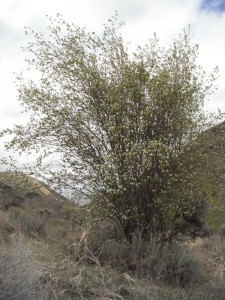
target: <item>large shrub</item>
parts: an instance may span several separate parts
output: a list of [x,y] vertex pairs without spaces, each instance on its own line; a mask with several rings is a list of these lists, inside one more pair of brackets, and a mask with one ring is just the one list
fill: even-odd
[[[8,147],[22,152],[35,150],[39,155],[37,159],[37,166],[41,174],[50,174],[50,181],[63,187],[68,187],[74,191],[78,190],[92,199],[93,207],[98,213],[97,217],[112,217],[119,222],[128,240],[131,241],[135,230],[141,231],[144,239],[156,234],[160,240],[166,240],[181,233],[193,233],[199,224],[198,218],[203,199],[194,161],[201,158],[195,145],[199,134],[205,128],[206,118],[203,108],[205,98],[211,91],[217,73],[207,74],[197,64],[198,47],[192,44],[189,33],[185,32],[166,49],[160,46],[156,35],[144,46],[139,48],[131,55],[120,33],[121,25],[114,16],[105,26],[103,31],[99,36],[60,19],[51,20],[49,38],[37,33],[31,32],[35,40],[24,49],[33,56],[27,63],[39,71],[40,81],[36,82],[18,77],[19,89],[19,100],[26,110],[31,112],[30,120],[26,126],[16,126],[11,130],[6,130],[1,134],[13,134],[12,140],[8,143]],[[193,224],[193,230],[189,230],[189,224]]]

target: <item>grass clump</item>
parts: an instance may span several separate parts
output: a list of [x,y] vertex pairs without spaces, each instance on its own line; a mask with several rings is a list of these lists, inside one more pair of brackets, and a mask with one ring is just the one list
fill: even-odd
[[172,286],[181,287],[185,287],[193,283],[198,283],[202,280],[204,271],[204,262],[192,252],[183,245],[178,243],[174,243],[171,245],[166,246],[159,250],[158,254],[154,259],[154,266],[155,272],[162,281],[167,283]]
[[43,271],[40,264],[36,260],[33,254],[30,250],[24,239],[21,238],[14,240],[6,247],[0,247],[0,300],[14,300],[18,299],[29,300],[42,300],[47,299],[48,293],[48,289],[47,285],[43,284],[42,280],[43,276]]

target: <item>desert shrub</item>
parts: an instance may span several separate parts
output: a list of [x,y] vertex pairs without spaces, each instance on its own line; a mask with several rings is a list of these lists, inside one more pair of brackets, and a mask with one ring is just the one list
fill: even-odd
[[168,247],[164,247],[160,252],[160,263],[157,267],[159,271],[159,275],[162,280],[174,286],[184,287],[191,283],[195,283],[199,282],[202,278],[204,270],[204,266],[202,261],[190,251],[187,250],[184,246],[177,243],[174,243]]
[[[34,156],[37,160],[27,169],[41,176],[49,177],[49,182],[63,191],[68,188],[74,195],[78,189],[94,202],[93,209],[102,218],[115,217],[122,227],[129,243],[136,229],[142,231],[144,239],[149,239],[150,233],[165,236],[169,231],[172,237],[185,232],[192,235],[199,231],[199,221],[195,219],[202,214],[202,203],[206,197],[205,193],[204,172],[200,172],[196,164],[203,166],[208,160],[201,152],[202,144],[202,132],[221,118],[210,119],[204,109],[204,101],[214,89],[214,82],[217,77],[217,68],[209,75],[198,65],[198,46],[192,43],[190,32],[186,30],[166,48],[160,46],[158,38],[155,34],[144,47],[138,47],[132,56],[122,37],[121,31],[123,22],[118,22],[117,13],[106,23],[100,36],[73,24],[69,24],[59,17],[55,19],[50,19],[49,38],[30,29],[26,32],[32,35],[35,40],[23,48],[32,58],[27,60],[29,69],[37,69],[41,74],[41,82],[28,81],[21,76],[17,77],[20,103],[31,113],[30,121],[23,126],[17,126],[1,131],[0,135],[13,137],[6,144],[6,149],[32,154],[34,149],[39,154]],[[56,154],[61,167],[54,170],[45,161],[53,158]],[[9,165],[16,166],[18,162],[10,159]]]
[[220,236],[225,237],[225,225],[223,225],[225,224],[221,225],[219,232]]
[[8,209],[11,207],[21,207],[24,202],[23,194],[20,191],[13,187],[0,181],[0,208],[3,209]]
[[75,206],[75,204],[71,202],[72,203],[64,203],[60,209],[58,211],[58,216],[65,219],[66,220],[73,220],[74,223],[81,225],[85,223],[85,209],[84,209],[81,207],[79,207]]
[[26,197],[31,198],[35,198],[40,197],[39,193],[34,191],[31,191],[26,193]]
[[21,226],[22,231],[27,235],[30,237],[33,237],[37,235],[40,236],[45,236],[46,234],[45,228],[46,222],[46,218],[37,214],[38,213],[26,212],[27,211],[17,209],[12,213],[15,219]]
[[203,277],[204,269],[204,261],[190,249],[184,243],[174,242],[170,244],[158,244],[154,241],[150,242],[144,242],[137,234],[133,240],[131,252],[133,257],[133,264],[135,267],[135,272],[137,276],[164,282],[170,284],[171,286],[182,287],[186,286],[192,283],[200,282]]
[[65,245],[66,243],[71,244],[73,243],[73,238],[72,240],[71,235],[72,237],[77,234],[77,230],[79,230],[79,228],[77,228],[76,224],[74,224],[72,220],[67,220],[59,218],[48,218],[46,221],[45,232],[46,230],[46,236],[49,241],[56,241],[60,246],[60,244]]
[[3,209],[9,210],[8,209],[11,207],[21,207],[24,202],[24,199],[22,197],[18,196],[15,196],[11,198],[5,201],[6,202],[2,205]]
[[93,253],[98,256],[100,253],[103,245],[110,240],[115,240],[115,241],[119,240],[123,238],[117,225],[113,220],[107,220],[105,221],[99,222],[96,224],[90,227],[88,231],[86,236],[88,245],[92,252]]
[[51,209],[45,208],[41,208],[34,211],[37,212],[40,216],[49,217],[55,217],[56,215],[56,213]]
[[8,213],[4,212],[0,210],[0,242],[7,241],[9,240],[11,234],[15,232],[16,231],[18,226],[17,226],[16,222],[11,219]]
[[204,272],[202,281],[202,285],[205,291],[201,299],[213,299],[211,300],[217,299],[222,300],[224,299],[225,291],[225,241],[224,237],[218,234],[214,234],[203,239],[199,239],[191,245],[192,252],[193,252],[204,261]]
[[26,233],[27,235],[32,237],[35,234],[37,234],[41,236],[45,236],[46,232],[45,231],[45,219],[36,215],[27,215],[27,217],[23,220],[22,220],[21,224],[23,229]]
[[46,208],[56,212],[61,208],[62,204],[55,200],[56,199],[51,199],[47,197],[44,197],[40,195],[36,195],[34,194],[30,197],[26,196],[26,200],[23,206],[26,210],[36,210]]
[[14,300],[18,299],[29,300],[40,300],[47,299],[47,285],[42,284],[42,279],[43,275],[40,264],[35,260],[34,256],[27,245],[22,239],[18,239],[13,241],[7,248],[0,247],[0,300]]
[[131,245],[117,229],[116,224],[108,222],[101,222],[101,223],[83,231],[82,235],[74,237],[73,241],[69,240],[64,244],[64,254],[69,257],[73,257],[74,261],[79,261],[84,254],[88,263],[92,263],[93,259],[97,259],[102,266],[109,266],[123,272],[130,272],[139,278],[145,278],[151,280],[164,282],[172,286],[183,287],[193,283],[200,282],[203,277],[204,269],[204,260],[202,260],[184,244],[176,242],[162,245],[153,241],[145,241],[141,238],[141,234],[134,235]]
[[201,251],[202,253],[205,252],[206,266],[206,275],[208,279],[212,279],[216,281],[216,284],[223,283],[225,289],[225,278],[224,273],[225,275],[225,239],[219,235],[215,235],[204,239],[202,244]]
[[13,191],[11,187],[7,186],[0,186],[0,208],[6,210],[7,210],[11,207],[21,207],[24,202],[24,200],[22,196],[18,195],[16,195]]
[[71,207],[68,207],[64,205],[61,207],[59,214],[60,212],[60,217],[61,217],[67,220],[71,218],[72,214],[72,210]]

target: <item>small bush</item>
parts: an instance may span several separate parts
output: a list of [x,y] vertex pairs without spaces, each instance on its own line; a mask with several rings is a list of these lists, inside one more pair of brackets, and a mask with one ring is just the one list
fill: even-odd
[[46,221],[45,232],[46,230],[46,236],[49,242],[51,241],[51,242],[55,241],[59,245],[72,244],[74,235],[77,235],[77,226],[70,220],[61,219],[57,218],[53,217],[55,218],[48,218]]
[[10,195],[12,196],[5,195],[7,196],[2,196],[4,197],[0,199],[0,208],[6,210],[7,210],[11,207],[21,207],[24,202],[24,199],[20,196]]
[[9,214],[0,210],[0,242],[7,241],[9,240],[11,234],[15,232],[17,230],[18,226],[15,221],[14,221],[10,218]]
[[216,284],[222,283],[224,286],[224,290],[225,288],[225,283],[224,285],[225,279],[225,238],[218,235],[214,235],[203,240],[203,243],[201,249],[201,253],[205,253],[206,267],[206,276],[210,279],[211,279],[216,282]]
[[19,239],[16,241],[14,240],[11,245],[7,248],[3,249],[1,246],[0,251],[0,300],[15,300],[19,299],[28,300],[42,300],[47,299],[48,290],[47,285],[41,284],[43,276],[40,264],[35,260],[33,255],[24,241],[24,240]]
[[220,236],[225,237],[225,225],[223,224],[220,228],[219,232]]
[[160,272],[159,274],[162,280],[172,285],[173,286],[184,287],[192,283],[198,283],[202,279],[204,271],[204,266],[202,261],[194,253],[190,251],[184,246],[178,243],[175,243],[170,246],[163,248],[160,254],[160,263],[159,268]]
[[31,237],[40,236],[44,237],[46,234],[45,228],[46,222],[46,218],[36,213],[28,212],[21,210],[17,209],[12,212],[12,214],[17,222],[21,225],[21,228],[24,233],[28,236]]
[[204,271],[204,262],[184,244],[176,242],[176,243],[162,245],[153,241],[149,242],[143,241],[138,234],[135,235],[131,244],[126,241],[117,231],[113,224],[105,222],[83,231],[83,235],[74,239],[70,244],[65,245],[64,252],[67,255],[73,257],[77,262],[86,253],[86,258],[91,256],[98,259],[102,266],[109,266],[123,272],[130,272],[140,278],[146,278],[150,280],[162,281],[172,286],[179,287],[184,287],[194,282],[197,283],[202,279]]
[[36,198],[40,197],[39,193],[34,191],[30,191],[32,192],[27,192],[26,195],[26,197],[31,198]]
[[51,209],[45,208],[41,208],[34,211],[37,212],[40,216],[49,217],[55,217],[56,215],[56,213]]

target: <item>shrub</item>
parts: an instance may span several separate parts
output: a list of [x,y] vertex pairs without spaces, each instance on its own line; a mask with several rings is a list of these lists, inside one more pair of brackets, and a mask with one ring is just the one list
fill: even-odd
[[0,210],[0,242],[9,240],[10,234],[14,233],[16,231],[18,226],[17,226],[16,222],[11,219],[8,213],[4,212]]
[[133,264],[136,270],[136,275],[140,277],[145,277],[158,281],[162,281],[176,287],[184,287],[194,282],[196,283],[200,281],[203,277],[204,271],[204,261],[186,245],[184,243],[174,242],[170,244],[158,244],[154,241],[150,242],[144,242],[137,234],[134,238],[132,245]]
[[8,209],[11,207],[21,207],[24,202],[24,200],[21,193],[19,191],[16,194],[12,187],[0,183],[0,208],[3,209],[7,210]]
[[204,271],[204,266],[202,261],[194,253],[190,251],[182,245],[178,244],[179,243],[175,243],[168,247],[164,247],[161,251],[160,256],[160,265],[156,266],[159,268],[159,274],[162,280],[174,286],[184,287],[192,283],[197,283],[202,279]]
[[12,212],[12,213],[17,222],[21,225],[21,228],[24,233],[30,237],[33,237],[37,235],[40,236],[45,236],[46,234],[45,228],[46,222],[46,218],[37,214],[30,212],[28,212],[21,210],[18,209]]
[[18,299],[29,300],[40,300],[47,299],[47,285],[45,286],[41,283],[43,274],[40,264],[35,260],[33,255],[24,241],[20,237],[18,240],[14,240],[10,246],[4,249],[1,245],[0,252],[0,300],[14,300]]
[[140,278],[146,278],[150,280],[162,281],[172,286],[179,287],[184,287],[194,282],[198,282],[203,278],[204,270],[204,261],[183,243],[174,242],[170,244],[160,244],[153,241],[143,241],[140,234],[135,235],[131,244],[121,235],[117,231],[115,226],[108,222],[102,222],[102,223],[84,231],[82,235],[75,237],[73,241],[67,241],[64,247],[64,253],[68,256],[73,257],[74,261],[78,261],[85,255],[87,262],[92,263],[93,259],[98,259],[101,266],[109,266],[123,272],[130,272]]
[[58,243],[56,244],[63,245],[64,245],[70,241],[69,243],[73,244],[73,239],[70,239],[72,235],[72,237],[77,234],[77,227],[71,220],[67,220],[53,217],[55,218],[48,218],[46,224],[45,228],[46,234],[48,241],[54,241]]
[[218,235],[215,235],[204,239],[201,249],[202,247],[201,252],[205,251],[206,261],[206,273],[207,277],[212,279],[216,281],[217,285],[219,282],[223,283],[225,279],[225,275],[224,277],[225,271],[225,238]]
[[75,260],[79,260],[83,255],[85,253],[92,255],[100,261],[101,265],[114,267],[118,268],[123,271],[127,271],[129,268],[128,266],[130,263],[131,258],[130,253],[130,246],[131,246],[121,234],[116,224],[108,220],[109,221],[100,222],[94,226],[87,228],[80,229],[82,233],[74,237],[72,241],[68,240],[64,247],[65,254],[74,257]]
[[56,215],[56,213],[51,209],[45,208],[41,208],[34,211],[37,212],[40,216],[49,217],[55,217]]
[[[204,109],[204,101],[210,93],[214,91],[214,82],[217,77],[217,68],[209,75],[197,64],[198,46],[192,43],[190,32],[185,30],[168,48],[161,47],[155,34],[144,47],[138,47],[132,56],[122,37],[122,24],[114,15],[104,26],[103,33],[99,36],[73,24],[69,24],[60,18],[50,19],[49,38],[32,30],[28,30],[35,40],[23,48],[32,58],[27,60],[29,67],[39,70],[41,74],[40,82],[25,80],[22,75],[18,77],[20,103],[31,113],[30,121],[23,126],[15,126],[0,132],[0,137],[9,135],[13,138],[6,143],[6,149],[13,149],[18,152],[37,153],[35,163],[27,169],[43,177],[49,178],[49,183],[64,191],[67,187],[74,194],[78,190],[94,201],[93,209],[99,213],[99,217],[115,217],[123,228],[127,239],[130,243],[135,230],[141,230],[144,239],[149,239],[149,234],[164,235],[169,232],[172,237],[185,232],[192,235],[199,231],[199,221],[195,218],[202,214],[202,202],[206,197],[204,178],[208,170],[200,171],[196,164],[203,166],[207,159],[200,151],[202,147],[199,137],[204,130],[219,119],[209,119]],[[52,169],[45,161],[56,156],[59,161],[60,168]],[[16,166],[18,162],[11,159],[8,165]]]

